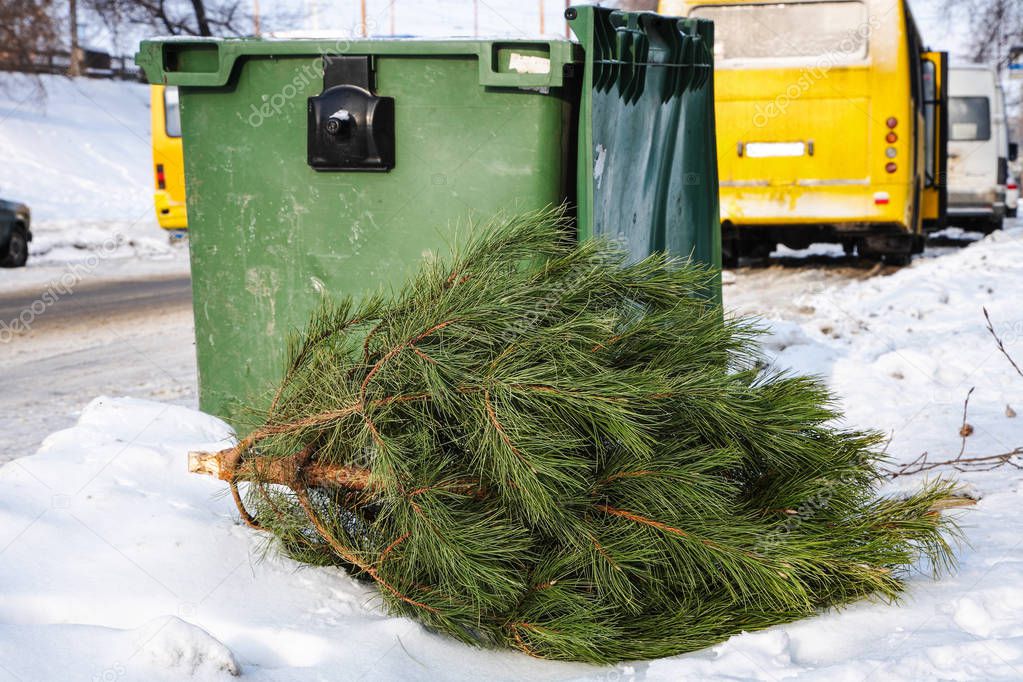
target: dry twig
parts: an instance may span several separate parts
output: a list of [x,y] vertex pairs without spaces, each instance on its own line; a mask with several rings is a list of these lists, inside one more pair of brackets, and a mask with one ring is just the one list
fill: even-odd
[[1023,447],[1017,447],[1007,452],[991,455],[968,457],[964,457],[967,439],[973,432],[973,427],[967,422],[970,397],[976,387],[971,387],[966,396],[963,406],[962,424],[959,432],[961,439],[961,447],[958,455],[954,458],[939,461],[930,461],[928,452],[923,452],[913,460],[894,469],[885,469],[885,475],[893,479],[902,476],[910,475],[947,467],[961,472],[980,471],[987,471],[1007,465],[1023,470],[1023,465],[1013,458],[1023,458]]
[[987,328],[988,330],[995,340],[999,350],[1003,354],[1013,367],[1018,374],[1023,378],[1023,371],[1010,355],[1006,349],[1002,340],[995,331],[989,314],[986,307],[982,308],[987,324]]

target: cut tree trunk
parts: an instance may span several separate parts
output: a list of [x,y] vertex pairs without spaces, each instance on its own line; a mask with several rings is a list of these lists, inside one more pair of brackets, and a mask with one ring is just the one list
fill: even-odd
[[283,485],[293,488],[300,478],[306,487],[321,488],[342,488],[352,490],[366,490],[370,488],[370,470],[362,468],[311,462],[299,469],[296,456],[275,459],[255,458],[244,460],[240,466],[234,465],[235,455],[234,448],[215,452],[194,451],[189,453],[188,467],[190,472],[208,475],[226,481],[240,482],[244,481]]

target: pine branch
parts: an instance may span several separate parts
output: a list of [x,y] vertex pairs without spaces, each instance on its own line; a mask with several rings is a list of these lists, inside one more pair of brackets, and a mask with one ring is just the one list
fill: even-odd
[[554,209],[477,226],[468,246],[445,262],[431,261],[389,300],[323,302],[304,333],[292,339],[275,397],[261,424],[226,451],[192,455],[192,469],[227,480],[243,521],[278,538],[280,548],[302,562],[338,567],[376,583],[389,609],[470,644],[512,647],[535,657],[602,662],[673,655],[873,594],[892,599],[902,590],[902,577],[919,559],[949,569],[958,530],[943,512],[961,505],[949,483],[934,481],[904,500],[877,499],[880,435],[835,429],[833,400],[819,381],[762,370],[754,325],[725,317],[706,295],[715,273],[660,253],[633,264],[615,246],[598,240],[574,245],[565,215]]

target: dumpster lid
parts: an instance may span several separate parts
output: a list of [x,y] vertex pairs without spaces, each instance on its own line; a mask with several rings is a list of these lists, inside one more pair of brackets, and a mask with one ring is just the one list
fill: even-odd
[[144,71],[149,82],[155,84],[196,87],[221,87],[228,83],[238,59],[253,57],[313,56],[321,59],[330,56],[360,55],[408,57],[435,56],[475,56],[479,61],[479,85],[499,87],[562,87],[565,76],[565,66],[579,60],[579,45],[563,39],[398,39],[362,40],[314,38],[202,38],[178,36],[143,40],[134,60]]
[[648,12],[633,12],[588,6],[567,8],[566,16],[585,53],[581,91],[578,149],[577,212],[581,239],[598,234],[620,242],[636,260],[654,251],[664,251],[719,266],[717,176],[713,105],[713,22],[704,19],[671,17]]

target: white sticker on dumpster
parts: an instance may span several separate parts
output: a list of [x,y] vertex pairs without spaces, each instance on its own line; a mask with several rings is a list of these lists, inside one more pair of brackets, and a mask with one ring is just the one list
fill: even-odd
[[545,57],[521,54],[512,52],[509,58],[509,70],[514,71],[520,74],[550,74],[550,59]]

